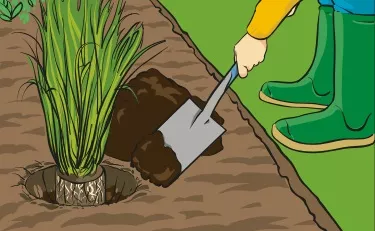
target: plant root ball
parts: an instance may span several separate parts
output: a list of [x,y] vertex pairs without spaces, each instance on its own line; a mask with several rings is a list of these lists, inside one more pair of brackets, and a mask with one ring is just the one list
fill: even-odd
[[131,166],[136,168],[140,172],[143,179],[148,180],[152,183],[158,186],[168,187],[178,178],[181,173],[181,165],[178,160],[174,151],[170,148],[164,146],[164,139],[162,133],[158,131],[154,133],[145,137],[137,146],[132,156],[131,162]]
[[67,176],[63,174],[57,169],[56,174],[56,199],[57,203],[61,205],[82,206],[94,206],[101,205],[105,203],[105,175],[103,170],[101,166],[98,166],[96,173],[92,175],[81,178],[78,178],[74,176]]

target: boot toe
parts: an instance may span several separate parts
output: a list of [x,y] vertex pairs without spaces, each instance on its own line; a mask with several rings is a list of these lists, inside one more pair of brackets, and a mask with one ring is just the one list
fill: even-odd
[[293,140],[293,137],[290,131],[289,125],[287,121],[284,119],[285,120],[280,120],[276,122],[274,126],[277,131],[287,138]]
[[268,82],[264,84],[263,85],[261,89],[261,92],[267,96],[270,97],[272,97],[271,86],[270,87],[271,83]]

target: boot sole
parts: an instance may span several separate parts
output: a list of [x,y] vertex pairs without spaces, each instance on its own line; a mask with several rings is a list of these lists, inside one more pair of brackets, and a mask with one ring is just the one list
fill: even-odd
[[308,152],[323,152],[336,150],[345,148],[356,147],[361,147],[368,146],[374,144],[375,140],[375,135],[373,135],[367,138],[363,139],[353,139],[341,140],[322,144],[318,144],[312,145],[299,143],[292,140],[291,140],[285,136],[277,129],[275,125],[273,125],[272,130],[272,134],[276,140],[283,144],[285,146],[289,148],[297,151]]
[[266,95],[261,91],[259,93],[259,98],[263,101],[271,104],[283,106],[287,107],[300,108],[305,108],[320,109],[324,109],[328,106],[325,105],[313,104],[300,103],[296,103],[286,102],[274,99]]

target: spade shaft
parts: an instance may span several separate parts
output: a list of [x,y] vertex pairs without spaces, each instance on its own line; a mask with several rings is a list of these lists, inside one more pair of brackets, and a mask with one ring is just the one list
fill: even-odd
[[206,123],[211,116],[217,105],[224,94],[231,84],[236,78],[238,75],[238,68],[236,62],[231,68],[224,79],[219,83],[208,99],[206,105],[203,110],[203,111],[198,114],[196,119],[194,120],[192,125]]

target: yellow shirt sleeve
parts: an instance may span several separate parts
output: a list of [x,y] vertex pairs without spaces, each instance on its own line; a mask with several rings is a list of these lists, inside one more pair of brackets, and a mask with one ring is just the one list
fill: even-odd
[[303,0],[260,0],[256,7],[254,14],[246,31],[253,37],[259,39],[265,39],[269,37],[277,28],[283,20],[289,13],[297,3],[301,2]]

